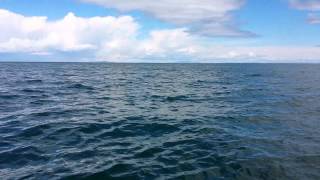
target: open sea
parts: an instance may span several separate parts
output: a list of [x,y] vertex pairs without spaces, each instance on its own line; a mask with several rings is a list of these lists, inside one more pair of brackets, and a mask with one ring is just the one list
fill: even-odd
[[124,179],[133,180],[137,179],[148,180],[159,179],[240,180],[316,180],[320,179],[320,65],[312,64],[157,64],[69,63],[0,63],[0,180],[31,179]]

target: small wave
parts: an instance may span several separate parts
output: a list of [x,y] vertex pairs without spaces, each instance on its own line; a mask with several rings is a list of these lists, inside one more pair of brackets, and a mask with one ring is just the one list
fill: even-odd
[[254,74],[250,74],[245,77],[261,77],[263,75],[261,74],[256,73]]
[[163,98],[163,96],[157,95],[153,95],[149,98],[154,99],[158,99]]
[[188,145],[193,144],[197,144],[198,142],[194,139],[181,139],[174,141],[170,141],[163,143],[163,146],[168,148],[171,147],[172,147],[185,144],[190,144]]
[[67,110],[63,110],[59,111],[60,110],[55,111],[47,110],[48,111],[36,112],[30,113],[29,116],[36,117],[40,117],[57,116],[64,116],[79,115],[82,110],[80,109],[65,109]]
[[39,84],[43,83],[43,80],[37,79],[28,79],[26,80],[18,80],[14,83],[21,84],[29,84],[27,85],[31,84],[34,85],[35,84]]
[[23,89],[22,92],[29,93],[44,93],[45,91],[33,89]]
[[30,83],[42,83],[44,81],[37,79],[33,79],[35,80],[28,80],[25,82]]
[[[128,132],[135,134],[137,136],[149,136],[156,137],[176,132],[180,130],[180,128],[175,125],[166,124],[164,123],[149,123],[151,124],[143,123],[144,124],[136,123],[131,123],[133,124],[129,124],[122,126],[121,131]],[[143,120],[142,122],[144,122]]]
[[[66,180],[71,179],[123,179],[138,180],[140,179],[138,174],[134,172],[132,172],[133,166],[134,165],[122,163],[118,163],[116,164],[112,164],[111,166],[107,166],[106,169],[95,172],[85,173],[81,173],[71,176],[64,178],[62,178]],[[122,173],[124,172],[129,172],[127,173]]]
[[42,155],[44,153],[37,148],[32,146],[28,146],[26,147],[19,147],[9,151],[7,151],[0,153],[0,166],[4,166],[3,162],[8,163],[15,164],[18,166],[16,167],[23,166],[29,162],[31,161],[34,162],[40,161],[43,162],[47,161],[48,159],[46,156]]
[[99,135],[98,138],[104,138],[109,137],[116,138],[133,137],[137,136],[137,133],[133,132],[134,131],[123,130],[119,128],[115,128],[111,130],[109,130]]
[[95,124],[86,124],[82,126],[84,127],[81,127],[79,131],[86,134],[91,134],[99,132],[105,130],[109,129],[113,126],[109,124],[99,124],[93,123]]
[[42,105],[55,102],[56,101],[50,100],[34,100],[36,101],[32,101],[31,104],[40,105]]
[[94,90],[94,88],[90,86],[84,85],[80,83],[76,83],[78,84],[74,84],[68,87],[68,88],[73,89],[77,89],[90,90]]
[[74,161],[81,159],[85,159],[94,157],[96,153],[94,150],[81,150],[74,152],[70,152],[63,155],[63,156],[65,159],[76,160]]
[[184,101],[188,100],[189,97],[184,95],[172,96],[163,96],[157,95],[153,95],[152,94],[151,99],[156,99],[154,100],[159,99],[160,99],[164,101],[165,102],[171,102],[180,101]]
[[144,120],[144,117],[142,116],[128,116],[130,117],[126,117],[126,119],[131,121],[140,120]]
[[106,100],[111,100],[113,98],[105,96],[104,97],[100,97],[97,99]]
[[182,95],[178,95],[180,96],[170,96],[166,98],[166,101],[170,102],[181,101],[189,99],[187,98],[189,97]]
[[44,130],[50,129],[51,126],[47,124],[42,124],[44,125],[40,125],[32,127],[25,129],[19,134],[18,135],[19,137],[24,138],[28,138],[38,136],[45,134]]
[[8,99],[8,100],[12,99],[16,99],[20,97],[19,95],[0,95],[0,99]]
[[157,154],[162,152],[166,150],[165,149],[157,147],[153,148],[151,148],[141,151],[143,152],[138,152],[135,156],[139,158],[147,158],[152,157]]

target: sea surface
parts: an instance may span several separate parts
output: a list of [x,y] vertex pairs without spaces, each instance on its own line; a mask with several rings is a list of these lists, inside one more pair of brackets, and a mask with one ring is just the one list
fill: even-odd
[[99,63],[0,63],[0,179],[129,179],[192,179],[225,180],[242,179],[265,180],[280,179],[297,180],[320,179],[320,65],[294,64],[121,64]]

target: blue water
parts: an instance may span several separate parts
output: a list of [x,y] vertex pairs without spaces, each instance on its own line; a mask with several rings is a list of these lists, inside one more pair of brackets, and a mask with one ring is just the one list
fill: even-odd
[[289,179],[320,179],[320,65],[262,64],[119,64],[97,63],[0,63],[0,179]]

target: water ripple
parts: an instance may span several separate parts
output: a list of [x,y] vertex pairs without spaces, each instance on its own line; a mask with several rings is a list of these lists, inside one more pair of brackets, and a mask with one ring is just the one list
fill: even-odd
[[25,64],[1,63],[0,68],[0,82],[0,170],[1,179],[265,179],[320,179],[320,125],[319,121],[320,87],[319,65],[246,65],[236,64],[230,65],[222,64],[218,65],[184,64],[171,65],[163,64],[121,64],[53,63]]

